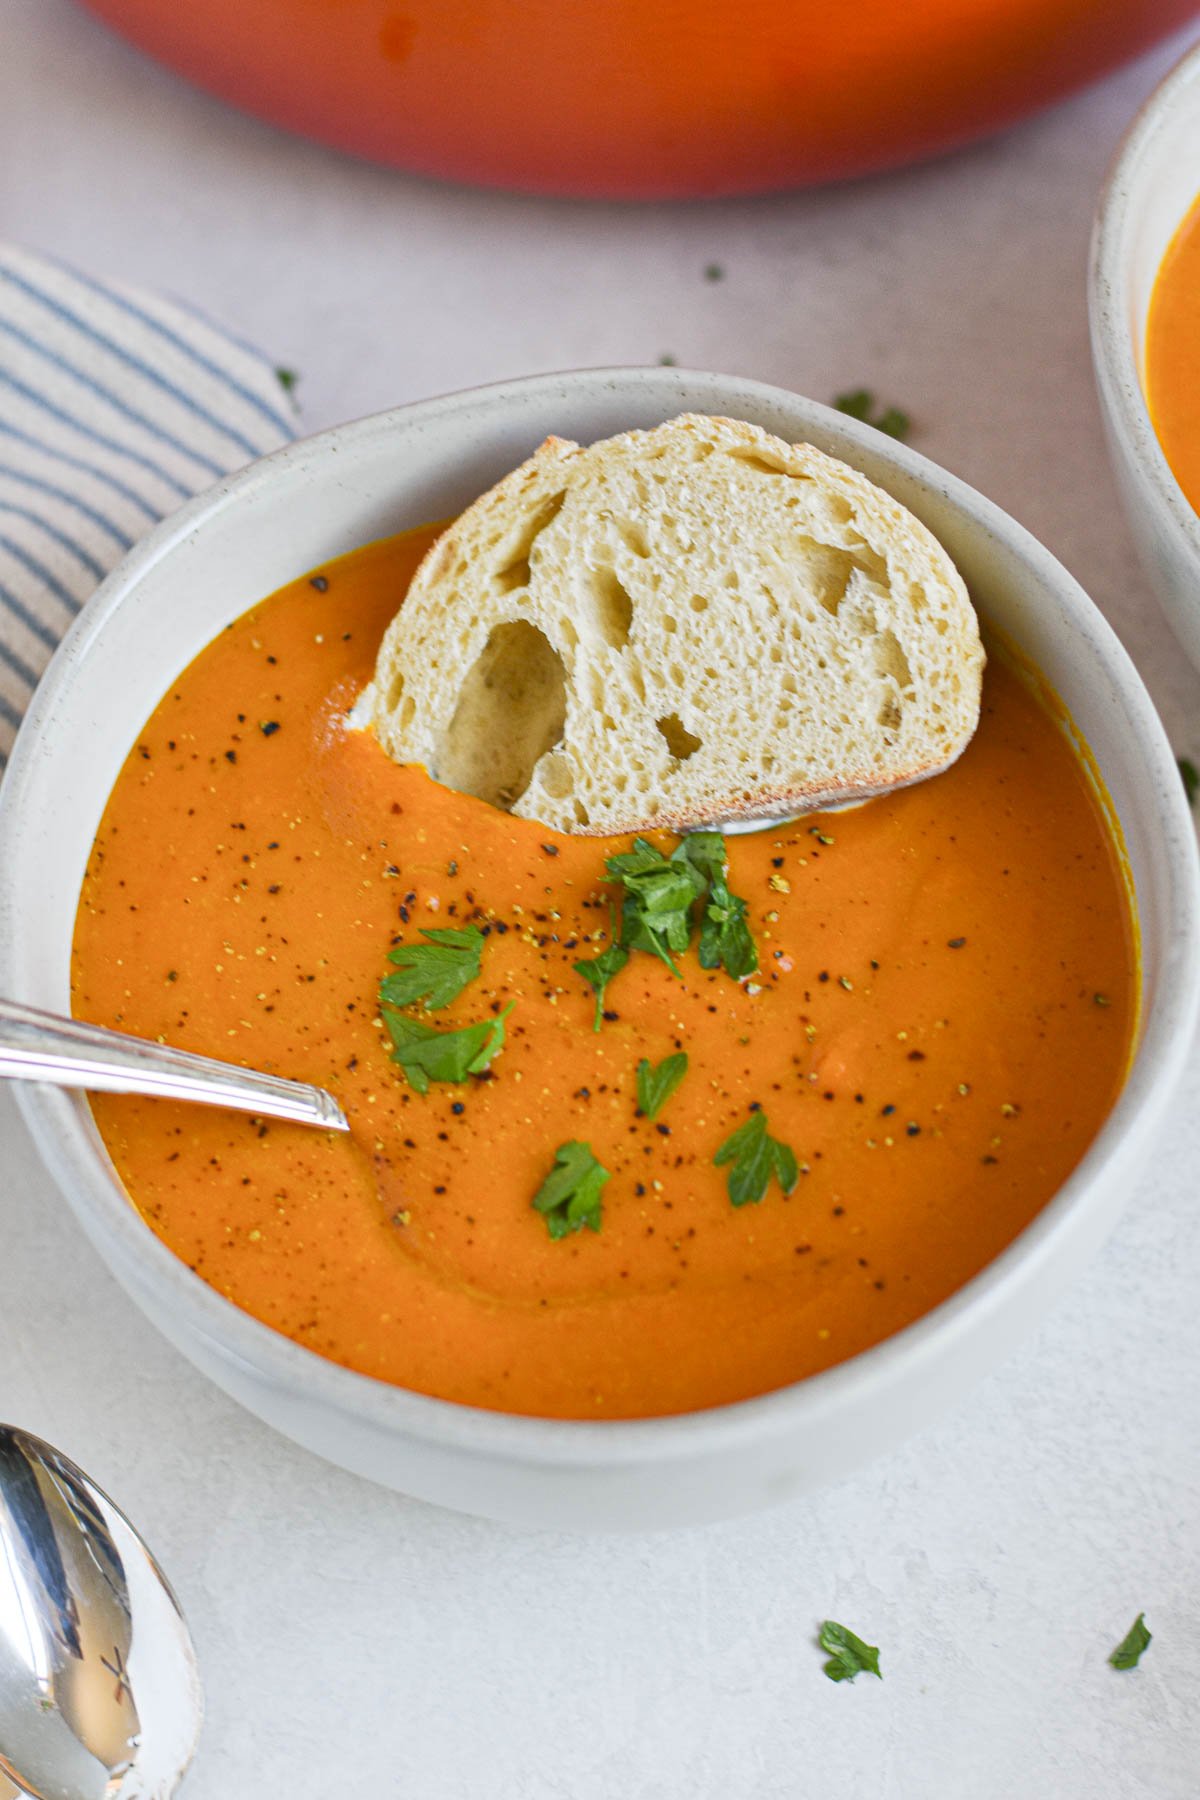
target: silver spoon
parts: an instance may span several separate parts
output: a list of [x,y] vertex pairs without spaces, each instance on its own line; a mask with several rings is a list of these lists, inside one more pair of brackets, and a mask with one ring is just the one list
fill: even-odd
[[202,1697],[191,1638],[177,1601],[153,1557],[128,1519],[76,1464],[43,1440],[15,1427],[0,1425],[0,1797],[13,1792],[40,1800],[169,1800],[192,1758],[202,1719]]
[[0,1077],[41,1081],[65,1087],[173,1098],[345,1132],[350,1127],[335,1098],[320,1088],[233,1065],[0,999]]

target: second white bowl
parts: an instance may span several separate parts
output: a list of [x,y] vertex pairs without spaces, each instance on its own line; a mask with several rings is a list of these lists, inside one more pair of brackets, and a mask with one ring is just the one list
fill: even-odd
[[1152,425],[1144,387],[1144,349],[1147,319],[1156,276],[1172,238],[1200,192],[1200,48],[1188,52],[1151,95],[1124,138],[1103,190],[1093,234],[1089,278],[1089,308],[1094,366],[1113,463],[1140,555],[1166,614],[1193,661],[1200,665],[1200,517],[1180,489]]

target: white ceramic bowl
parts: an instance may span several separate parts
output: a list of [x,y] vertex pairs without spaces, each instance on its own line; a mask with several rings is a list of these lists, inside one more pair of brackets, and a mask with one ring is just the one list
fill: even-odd
[[1152,426],[1143,385],[1146,322],[1155,278],[1170,241],[1200,192],[1200,46],[1195,47],[1175,66],[1149,98],[1125,136],[1105,184],[1093,232],[1089,281],[1089,304],[1093,357],[1112,458],[1140,555],[1168,618],[1193,661],[1200,665],[1200,518],[1181,491]]
[[691,410],[731,413],[849,459],[920,515],[955,556],[982,611],[1018,640],[1056,686],[1088,740],[1124,825],[1143,929],[1143,1022],[1135,1062],[1117,1107],[1078,1168],[1022,1237],[968,1286],[915,1325],[836,1369],[754,1400],[679,1417],[631,1422],[560,1422],[482,1412],[393,1388],[324,1361],[240,1312],[186,1269],[144,1226],[127,1201],[81,1099],[40,1086],[21,1089],[23,1110],[44,1158],[98,1252],[161,1331],[218,1383],[269,1423],[333,1461],[415,1496],[509,1521],[574,1528],[661,1525],[722,1517],[803,1492],[892,1447],[961,1394],[1033,1325],[1106,1234],[1146,1160],[1188,1050],[1198,999],[1197,872],[1193,834],[1174,762],[1149,698],[1113,633],[1064,569],[1014,522],[958,481],[871,428],[775,388],[715,375],[638,368],[542,377],[420,403],[301,441],[216,486],[159,527],[104,584],[72,630],[36,694],[0,795],[0,993],[65,1011],[73,914],[94,830],[122,760],[169,681],[230,619],[300,572],[371,539],[456,511],[552,431],[587,440]]

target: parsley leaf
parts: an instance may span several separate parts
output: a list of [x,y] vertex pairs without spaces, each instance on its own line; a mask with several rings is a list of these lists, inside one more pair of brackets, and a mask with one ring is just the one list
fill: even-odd
[[295,390],[300,379],[299,371],[285,366],[279,366],[274,369],[275,376],[280,385],[289,396],[294,396]]
[[550,1238],[558,1240],[585,1227],[597,1232],[601,1229],[601,1192],[611,1175],[595,1157],[588,1144],[573,1139],[556,1149],[554,1165],[532,1200],[533,1207],[543,1215]]
[[740,980],[756,972],[759,966],[757,951],[747,920],[748,903],[730,892],[726,879],[727,855],[724,839],[719,832],[702,831],[688,834],[681,847],[687,858],[706,880],[708,891],[701,921],[698,958],[702,967],[709,969],[723,966],[734,979]]
[[430,1080],[460,1082],[486,1069],[505,1042],[505,1021],[516,1003],[512,1002],[497,1017],[456,1030],[442,1031],[388,1010],[383,1011],[384,1021],[394,1046],[392,1059],[401,1067],[411,1086],[422,1094],[427,1094]]
[[629,951],[616,939],[615,914],[610,907],[610,924],[612,939],[608,947],[593,958],[576,961],[573,967],[595,990],[595,1009],[593,1031],[599,1032],[602,1024],[605,998],[608,984],[626,965],[629,959]]
[[686,835],[669,857],[640,835],[629,850],[606,859],[607,878],[624,888],[618,940],[599,956],[573,965],[597,992],[595,1030],[600,1030],[606,984],[624,967],[632,950],[643,950],[661,959],[676,977],[681,973],[671,953],[687,950],[693,933],[696,902],[703,901],[700,925],[699,962],[706,970],[723,966],[736,980],[752,974],[758,967],[758,955],[747,920],[748,904],[730,892],[726,878],[725,838],[717,831],[700,831]]
[[1183,783],[1187,800],[1189,806],[1194,808],[1198,792],[1200,792],[1200,771],[1192,760],[1185,757],[1177,758],[1178,766]]
[[849,1629],[836,1622],[827,1619],[821,1626],[819,1636],[819,1647],[830,1654],[830,1660],[823,1665],[824,1672],[828,1678],[836,1682],[847,1680],[853,1681],[859,1673],[868,1672],[882,1680],[878,1648],[867,1644]]
[[713,1159],[715,1166],[731,1164],[727,1180],[727,1188],[731,1202],[735,1207],[762,1201],[773,1173],[785,1194],[792,1192],[798,1178],[797,1160],[791,1149],[768,1134],[766,1115],[761,1110],[755,1112],[723,1142]]
[[713,889],[702,920],[698,954],[702,968],[713,968],[723,966],[731,977],[740,980],[755,973],[759,966],[757,951],[746,917],[748,909],[746,901],[731,894],[723,879]]
[[641,837],[636,837],[631,850],[606,859],[606,872],[610,878],[621,883],[625,889],[620,941],[626,949],[643,949],[659,957],[676,975],[680,973],[669,952],[686,950],[692,933],[691,907],[706,887],[704,875],[685,854],[686,839],[669,858]]
[[682,854],[704,879],[707,885],[723,879],[727,860],[726,847],[722,833],[710,830],[699,830],[687,834],[683,839],[676,855]]
[[593,1030],[597,1032],[601,1029],[607,985],[626,965],[629,959],[629,952],[621,944],[614,942],[594,958],[575,962],[574,969],[595,989],[595,1009]]
[[1152,1635],[1144,1624],[1144,1613],[1139,1613],[1134,1623],[1120,1644],[1113,1651],[1107,1660],[1115,1669],[1122,1670],[1136,1667],[1140,1658],[1152,1640]]
[[479,976],[485,938],[476,926],[468,926],[461,929],[421,929],[427,944],[400,945],[390,953],[389,959],[402,972],[386,977],[381,984],[380,995],[383,1001],[398,1007],[413,1005],[424,999],[425,1010],[438,1010],[450,1004],[470,982]]
[[686,1051],[666,1056],[658,1065],[653,1065],[645,1057],[639,1061],[636,1071],[636,1082],[639,1107],[648,1119],[653,1120],[666,1102],[677,1090],[688,1070],[688,1057]]
[[888,406],[876,416],[872,417],[876,402],[874,392],[865,388],[841,393],[833,400],[835,409],[869,424],[888,435],[899,440],[905,439],[911,427],[911,419],[907,413],[893,406]]

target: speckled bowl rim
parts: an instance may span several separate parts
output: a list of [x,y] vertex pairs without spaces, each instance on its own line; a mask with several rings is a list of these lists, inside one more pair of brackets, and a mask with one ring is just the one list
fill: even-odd
[[[1135,174],[1176,109],[1189,102],[1200,115],[1200,46],[1198,42],[1183,55],[1148,97],[1120,141],[1103,184],[1092,231],[1088,277],[1088,307],[1095,377],[1115,427],[1130,446],[1143,488],[1159,520],[1186,549],[1196,567],[1198,603],[1200,607],[1200,516],[1185,496],[1171,468],[1151,420],[1140,368],[1140,348],[1129,328],[1128,282],[1129,268],[1128,237],[1133,218],[1131,198]],[[1196,191],[1200,195],[1200,169],[1196,170]]]
[[461,411],[481,416],[523,394],[576,395],[677,385],[680,410],[799,409],[875,459],[934,488],[978,533],[1011,549],[1057,598],[1071,624],[1094,645],[1124,709],[1155,795],[1158,838],[1167,869],[1169,904],[1159,993],[1147,1009],[1133,1067],[1112,1112],[1076,1169],[1020,1237],[953,1296],[898,1333],[827,1371],[753,1398],[688,1413],[630,1420],[562,1420],[489,1411],[403,1389],[335,1364],[252,1318],[195,1275],[144,1224],[82,1127],[91,1114],[78,1096],[33,1084],[15,1083],[21,1112],[70,1206],[135,1269],[138,1282],[157,1291],[224,1360],[242,1363],[298,1400],[329,1406],[384,1436],[548,1472],[663,1465],[705,1454],[733,1455],[744,1445],[802,1431],[852,1408],[867,1389],[894,1389],[955,1354],[956,1345],[986,1316],[1011,1304],[1013,1288],[1030,1287],[1095,1202],[1105,1167],[1144,1142],[1184,1071],[1200,1000],[1200,881],[1190,818],[1163,728],[1133,664],[1103,616],[1049,551],[998,507],[915,451],[812,401],[768,384],[709,372],[639,368],[590,369],[527,377],[419,401],[296,441],[214,485],[159,525],[109,576],[86,606],[49,665],[26,716],[0,794],[0,992],[13,967],[7,944],[15,899],[6,882],[5,850],[39,753],[40,738],[79,660],[144,573],[227,508],[248,505],[297,459],[333,453],[353,439]]

